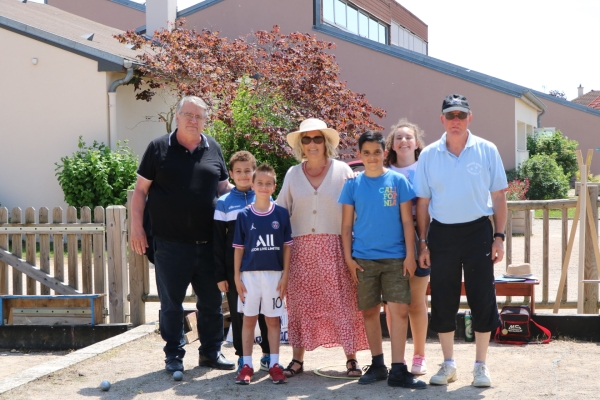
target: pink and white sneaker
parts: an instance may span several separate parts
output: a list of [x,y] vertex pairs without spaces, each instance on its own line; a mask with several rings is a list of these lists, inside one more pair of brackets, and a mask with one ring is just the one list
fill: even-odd
[[411,373],[415,375],[423,375],[427,373],[427,367],[425,357],[417,354],[416,353],[413,357],[412,367],[411,369]]

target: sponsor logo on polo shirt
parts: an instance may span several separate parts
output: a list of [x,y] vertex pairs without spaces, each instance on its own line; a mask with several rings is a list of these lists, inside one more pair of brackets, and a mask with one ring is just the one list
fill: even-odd
[[475,175],[479,175],[481,172],[483,168],[482,168],[481,164],[480,164],[476,162],[472,162],[467,165],[467,170],[470,174]]

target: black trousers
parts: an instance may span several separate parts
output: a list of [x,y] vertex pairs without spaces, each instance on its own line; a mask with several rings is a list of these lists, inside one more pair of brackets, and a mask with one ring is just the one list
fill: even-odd
[[212,243],[195,244],[166,241],[155,237],[155,266],[156,280],[161,306],[160,331],[162,337],[165,342],[164,350],[167,360],[177,357],[183,358],[185,350],[183,301],[188,287],[191,284],[197,297],[197,324],[200,342],[199,353],[212,359],[217,358],[221,350],[221,344],[223,340],[223,316],[221,310],[222,298],[216,282],[214,256]]
[[460,224],[443,224],[435,220],[431,222],[428,237],[428,244],[431,260],[431,273],[430,277],[432,314],[429,326],[433,331],[440,333],[456,331],[456,314],[459,309],[462,277],[463,271],[467,299],[472,315],[473,330],[477,332],[486,332],[493,331],[499,324],[499,319],[494,282],[494,269],[491,257],[491,247],[493,240],[493,230],[491,222],[488,217],[483,217],[477,220]]
[[[233,273],[227,275],[227,279],[229,290],[226,294],[228,301],[232,326],[232,331],[233,343],[236,355],[239,357],[243,356],[242,338],[243,314],[238,311],[238,296]],[[269,354],[270,350],[268,338],[268,331],[264,315],[259,313],[258,320],[262,340],[260,344],[263,353]]]

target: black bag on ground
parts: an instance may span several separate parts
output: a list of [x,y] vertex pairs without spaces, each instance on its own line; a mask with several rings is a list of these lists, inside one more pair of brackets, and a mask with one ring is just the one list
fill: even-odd
[[[528,306],[504,306],[500,313],[501,326],[497,328],[495,335],[495,339],[497,343],[506,344],[545,344],[550,342],[551,338],[551,334],[548,329],[536,323],[531,317],[531,312]],[[531,323],[538,328],[547,337],[541,341],[531,341],[532,331],[532,327]]]

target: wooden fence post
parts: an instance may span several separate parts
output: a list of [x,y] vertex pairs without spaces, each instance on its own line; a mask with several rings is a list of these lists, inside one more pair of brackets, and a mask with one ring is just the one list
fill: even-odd
[[[585,254],[585,259],[584,280],[598,280],[598,273],[593,242],[590,235],[594,235],[598,236],[598,206],[597,204],[599,191],[596,185],[587,186],[591,202],[591,209],[594,217],[595,225],[595,230],[591,231],[586,217],[586,225]],[[583,313],[588,314],[598,314],[598,283],[588,283],[584,285]],[[586,192],[580,190],[580,194]]]
[[[36,258],[36,234],[34,233],[32,234],[26,234],[26,261],[33,266],[37,265]],[[36,295],[36,280],[28,276],[26,280],[27,295]],[[35,209],[32,207],[27,207],[25,214],[25,224],[35,224]]]
[[[23,274],[19,271],[13,269],[13,295],[23,295]],[[22,259],[22,234],[12,234],[12,253],[19,258]],[[21,224],[22,222],[21,209],[18,207],[13,207],[11,214],[11,224]]]
[[[63,234],[53,234],[54,252],[54,275],[59,281],[65,282],[64,275],[64,238]],[[55,207],[53,210],[53,224],[63,224],[63,209],[60,207]]]
[[[50,275],[50,234],[40,234],[40,270]],[[45,224],[49,222],[49,209],[46,207],[41,207],[39,211],[39,224]],[[45,285],[41,284],[40,287],[40,295],[50,295],[50,288]]]
[[[101,294],[106,293],[106,251],[105,253],[106,245],[106,232],[102,232],[101,234],[94,234],[92,239],[93,243],[94,269],[94,294]],[[94,210],[94,223],[105,223],[105,211],[103,207],[97,206]],[[103,304],[103,309],[107,309],[108,296],[103,296],[102,300]],[[106,323],[106,317],[104,314],[103,323]]]
[[[79,270],[78,266],[79,262],[78,255],[78,241],[77,234],[67,234],[68,267],[68,284],[77,290],[80,290],[79,281]],[[77,211],[75,207],[69,206],[67,209],[67,224],[73,224],[77,223]]]
[[[145,303],[144,296],[149,294],[145,292],[145,270],[148,269],[148,261],[146,255],[140,255],[133,251],[129,246],[129,277],[130,293],[129,297],[130,307],[130,321],[134,327],[146,323],[145,308]],[[128,242],[130,246],[131,232],[131,203],[133,195],[133,191],[131,189],[128,193],[128,199],[127,203],[128,215],[127,227],[128,233]]]
[[[92,276],[93,278],[92,265],[92,234],[81,234],[82,274],[82,293],[90,294],[93,293]],[[91,209],[86,206],[81,208],[81,223],[91,223]]]
[[[8,266],[5,262],[0,262],[0,294],[8,294],[9,285],[8,278]],[[0,224],[8,223],[8,209],[5,207],[0,207]],[[0,247],[6,249],[8,252],[9,244],[9,239],[7,234],[0,234]]]
[[125,221],[126,217],[126,208],[123,206],[109,206],[106,211],[107,243],[108,259],[108,274],[109,314],[111,323],[125,323],[129,308],[127,300],[128,285],[127,274],[127,259],[126,254],[127,250]]

